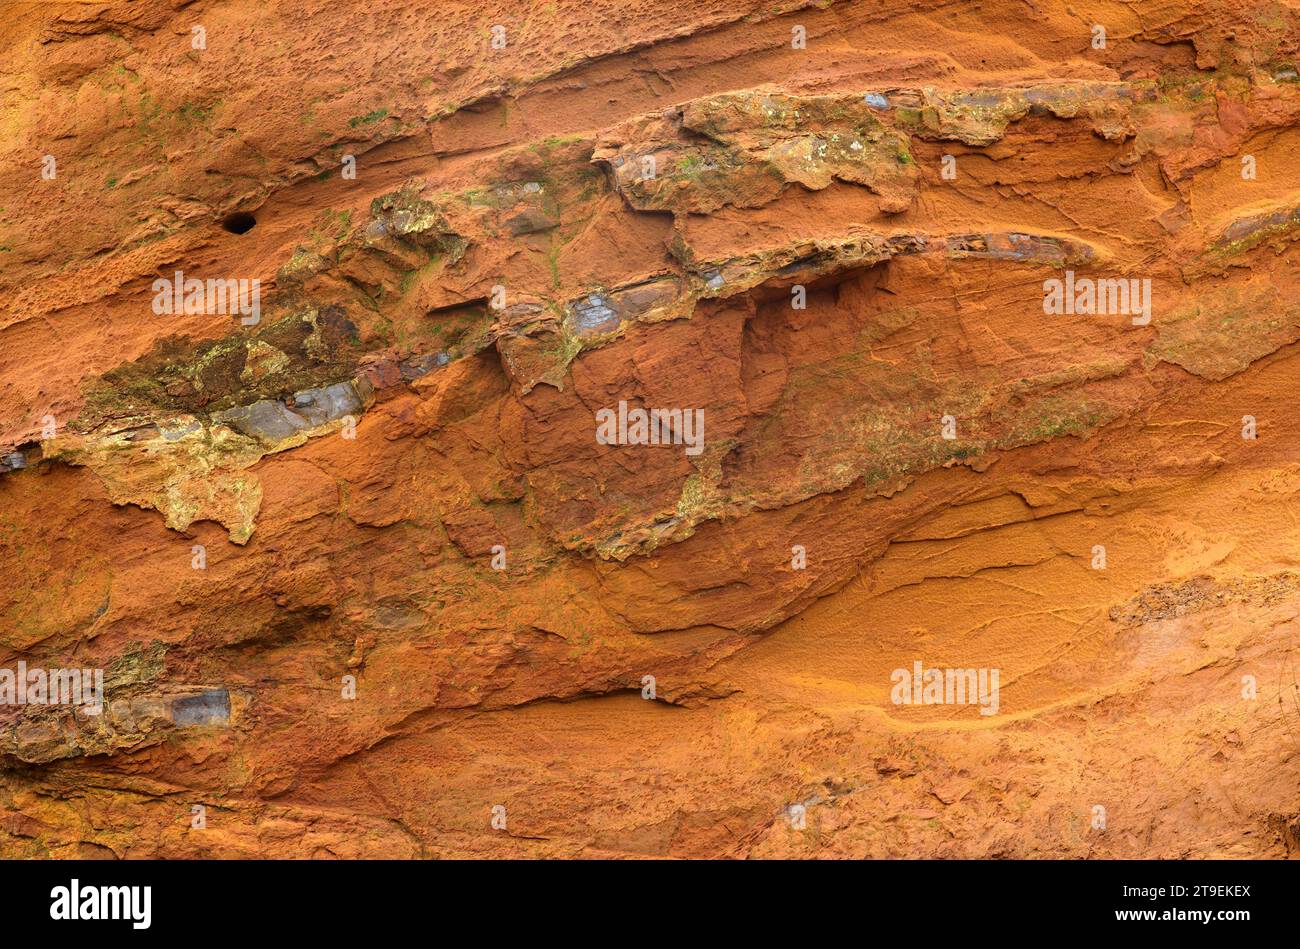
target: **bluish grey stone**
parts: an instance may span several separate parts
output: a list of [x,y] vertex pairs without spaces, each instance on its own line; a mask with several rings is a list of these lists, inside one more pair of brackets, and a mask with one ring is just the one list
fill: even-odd
[[296,411],[276,400],[261,400],[250,405],[237,407],[217,414],[214,418],[249,436],[276,442],[351,414],[359,413],[363,407],[362,400],[350,381],[304,390],[293,395]]
[[301,406],[300,414],[308,423],[309,427],[316,427],[350,414],[358,413],[362,407],[362,403],[354,388],[350,382],[340,382],[329,386],[305,390],[295,394],[295,403]]
[[179,726],[210,725],[224,725],[230,722],[230,702],[228,689],[208,689],[196,695],[179,697],[172,701],[171,709],[173,722]]
[[276,400],[261,400],[250,405],[238,407],[216,414],[216,420],[226,423],[242,433],[251,437],[280,441],[293,435],[309,426],[305,419]]
[[179,429],[171,430],[163,430],[162,434],[165,440],[170,441],[175,441],[180,439],[187,435],[199,430],[202,426],[199,422],[193,421],[184,427]]
[[618,312],[612,305],[612,301],[602,293],[592,293],[584,300],[576,302],[573,306],[575,323],[580,330],[589,330],[601,327],[609,323],[618,321]]

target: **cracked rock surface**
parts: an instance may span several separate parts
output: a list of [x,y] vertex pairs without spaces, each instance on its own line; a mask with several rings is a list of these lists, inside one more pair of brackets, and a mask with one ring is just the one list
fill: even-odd
[[[1070,4],[685,0],[665,9],[598,0],[546,4],[293,0],[112,0],[92,5],[25,5],[5,23],[0,235],[0,668],[102,669],[102,710],[0,699],[0,857],[1279,857],[1300,855],[1300,119],[1300,7],[1271,0],[1183,0],[1099,6],[1105,46]],[[896,671],[923,668],[998,671],[997,704],[897,702]],[[216,307],[232,281],[257,282],[260,310]],[[637,441],[635,413],[677,413]],[[620,423],[613,443],[597,436],[601,409]],[[1069,305],[1049,313],[1051,284],[1068,287]],[[680,441],[699,410],[698,452]],[[162,307],[157,282],[182,290]]]

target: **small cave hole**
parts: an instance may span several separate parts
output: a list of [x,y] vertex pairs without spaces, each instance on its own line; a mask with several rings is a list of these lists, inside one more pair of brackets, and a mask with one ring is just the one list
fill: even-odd
[[221,223],[223,229],[230,233],[241,234],[248,232],[257,224],[256,219],[253,214],[245,212],[236,212],[226,216]]

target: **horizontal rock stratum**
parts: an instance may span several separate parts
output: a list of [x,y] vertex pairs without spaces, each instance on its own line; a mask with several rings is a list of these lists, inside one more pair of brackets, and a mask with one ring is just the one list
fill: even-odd
[[1146,4],[858,2],[507,3],[113,0],[96,4],[19,4],[5,23],[0,250],[0,857],[1285,857],[1300,852],[1300,6],[1274,0],[1176,0]]

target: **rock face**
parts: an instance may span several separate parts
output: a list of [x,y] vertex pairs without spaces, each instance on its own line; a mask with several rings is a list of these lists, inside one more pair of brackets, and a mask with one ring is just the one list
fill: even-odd
[[[1060,857],[1293,856],[1300,852],[1300,127],[1300,8],[1273,0],[1179,0],[1078,13],[1066,3],[607,2],[505,3],[145,0],[25,7],[4,26],[6,142],[0,150],[0,670],[53,670],[38,694],[0,671],[0,855],[10,857],[453,856]],[[103,674],[100,703],[61,694],[73,669]]]

